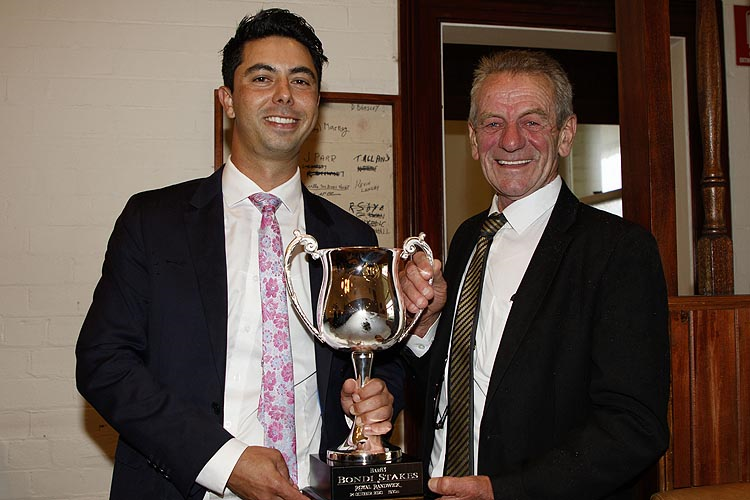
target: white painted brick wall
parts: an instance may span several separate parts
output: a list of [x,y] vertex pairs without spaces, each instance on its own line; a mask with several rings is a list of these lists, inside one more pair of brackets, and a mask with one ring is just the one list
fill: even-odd
[[130,194],[211,173],[213,89],[220,84],[220,51],[242,15],[255,13],[261,6],[281,6],[302,14],[315,26],[331,62],[323,71],[323,91],[397,94],[397,0],[301,0],[286,2],[251,2],[235,0],[0,0],[0,329],[0,500],[55,499],[97,500],[107,498],[116,434],[77,394],[74,383],[74,345],[100,271],[106,241],[115,219]]

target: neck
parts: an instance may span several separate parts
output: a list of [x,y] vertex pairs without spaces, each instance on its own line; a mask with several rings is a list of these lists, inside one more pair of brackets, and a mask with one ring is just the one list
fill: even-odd
[[297,170],[297,164],[296,157],[293,162],[285,161],[273,161],[265,160],[261,162],[255,161],[247,161],[241,158],[236,158],[232,155],[232,161],[239,171],[258,185],[262,189],[267,192],[283,184],[293,177]]

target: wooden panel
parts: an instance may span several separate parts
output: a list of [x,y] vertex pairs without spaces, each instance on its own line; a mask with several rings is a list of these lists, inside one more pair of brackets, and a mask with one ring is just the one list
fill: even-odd
[[670,423],[672,438],[670,449],[662,459],[660,470],[660,486],[662,490],[750,480],[750,339],[750,296],[725,296],[721,297],[670,297],[670,323],[672,382],[671,386]]
[[691,315],[693,343],[694,372],[691,377],[693,388],[692,442],[693,450],[693,482],[695,486],[737,481],[738,455],[735,439],[739,432],[737,420],[737,385],[735,329],[735,309],[721,310],[693,311]]
[[[662,491],[672,489],[677,485],[685,485],[690,484],[691,472],[690,466],[691,418],[677,418],[673,416],[688,416],[692,413],[690,407],[691,399],[691,376],[676,377],[672,375],[670,415],[672,437],[672,444],[663,460],[665,468],[665,479],[661,486]],[[671,364],[673,374],[691,374],[690,345],[690,315],[688,311],[680,310],[670,310]]]
[[740,462],[739,479],[746,482],[750,480],[750,308],[746,308],[737,311],[737,328],[738,336],[737,340],[738,366],[738,418],[739,431],[737,436]]

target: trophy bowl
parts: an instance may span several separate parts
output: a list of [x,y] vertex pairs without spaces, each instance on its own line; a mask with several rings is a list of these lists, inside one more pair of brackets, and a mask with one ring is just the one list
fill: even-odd
[[[425,233],[405,239],[403,248],[359,247],[346,247],[319,249],[316,238],[295,230],[293,239],[286,248],[284,276],[290,302],[305,327],[319,340],[334,349],[351,352],[356,377],[361,387],[370,379],[374,351],[388,349],[406,337],[421,315],[421,311],[409,319],[403,304],[402,293],[398,277],[399,262],[410,258],[421,248],[432,264],[433,252],[424,240]],[[335,450],[327,450],[327,462],[334,464],[356,464],[363,465],[392,462],[401,458],[401,450],[378,436],[366,437],[360,425],[354,424],[345,442]],[[310,319],[300,305],[292,285],[291,264],[297,246],[302,246],[305,253],[322,263],[323,274],[314,323]]]

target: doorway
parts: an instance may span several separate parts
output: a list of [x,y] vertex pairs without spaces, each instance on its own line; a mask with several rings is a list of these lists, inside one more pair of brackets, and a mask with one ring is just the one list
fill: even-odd
[[[581,201],[623,217],[616,41],[615,33],[447,23],[441,23],[443,123],[443,248],[445,253],[454,232],[463,220],[488,207],[493,193],[485,181],[478,163],[471,158],[466,121],[473,70],[481,56],[506,48],[527,48],[545,51],[558,60],[570,77],[574,92],[574,109],[578,117],[578,130],[571,155],[561,161],[560,175]],[[691,295],[694,288],[691,206],[686,83],[685,38],[671,37],[671,45],[673,110],[674,114],[676,211],[678,294]]]

